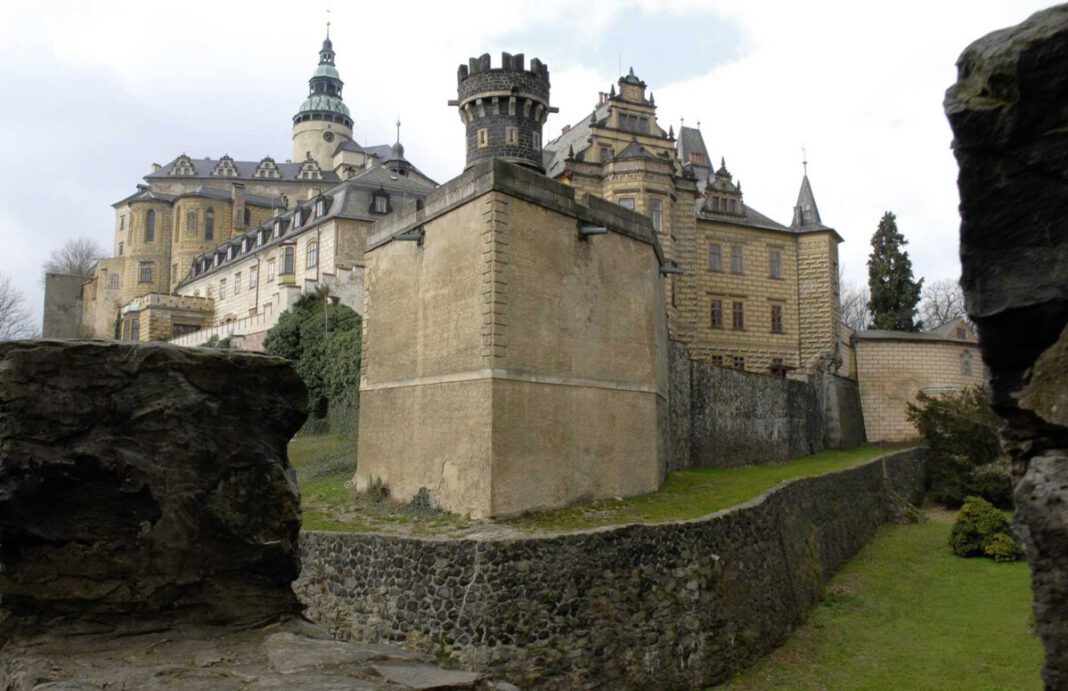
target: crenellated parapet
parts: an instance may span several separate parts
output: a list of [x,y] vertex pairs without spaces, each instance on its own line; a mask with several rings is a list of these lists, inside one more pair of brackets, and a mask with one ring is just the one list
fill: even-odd
[[500,158],[544,172],[542,160],[542,128],[550,112],[557,112],[550,105],[549,97],[550,87],[548,67],[536,58],[531,60],[530,69],[526,68],[524,55],[502,53],[501,66],[493,68],[489,54],[470,59],[467,65],[460,64],[458,71],[458,99],[449,103],[459,108],[460,116],[467,129],[467,169],[485,159]]

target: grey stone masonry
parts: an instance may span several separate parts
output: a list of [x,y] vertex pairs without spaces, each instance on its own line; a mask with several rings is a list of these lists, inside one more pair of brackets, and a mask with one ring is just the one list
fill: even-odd
[[549,104],[550,86],[548,68],[535,57],[531,62],[529,71],[525,67],[524,55],[503,53],[500,68],[492,68],[489,54],[470,59],[469,65],[460,65],[458,72],[458,100],[449,103],[459,107],[460,116],[466,126],[467,169],[488,158],[500,158],[543,172],[542,153],[542,128],[549,113],[555,111]]
[[304,532],[301,536],[303,572],[295,587],[311,618],[340,638],[408,644],[531,689],[653,689],[700,688],[722,681],[782,643],[821,597],[825,582],[871,538],[880,525],[900,513],[905,499],[922,493],[925,450],[896,452],[851,469],[787,482],[744,504],[691,521],[647,525],[633,525],[530,538],[425,539],[360,533]]

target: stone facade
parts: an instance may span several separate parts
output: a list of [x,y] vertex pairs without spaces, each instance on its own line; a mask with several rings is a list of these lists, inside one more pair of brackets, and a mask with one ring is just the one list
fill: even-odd
[[[163,166],[155,164],[135,193],[116,203],[112,256],[101,261],[95,276],[84,285],[81,298],[82,320],[88,335],[100,338],[129,338],[133,329],[122,330],[122,311],[131,312],[142,295],[165,294],[214,298],[217,311],[208,322],[209,329],[222,328],[250,345],[261,344],[265,332],[302,293],[324,286],[355,310],[362,311],[362,249],[370,223],[425,196],[437,185],[407,160],[399,140],[392,145],[362,147],[351,138],[353,121],[341,97],[342,83],[334,65],[333,45],[327,38],[320,52],[319,66],[309,82],[309,95],[292,120],[294,159],[278,162],[269,156],[257,161],[240,161],[229,157],[194,159],[184,153]],[[264,234],[294,249],[291,270],[267,280],[267,263],[286,261],[278,244],[259,238]],[[321,199],[343,204],[329,212],[329,222],[321,222],[313,207]],[[316,235],[316,259],[311,261],[306,257],[310,231]],[[202,343],[215,333],[181,338],[190,345]],[[290,222],[296,213],[307,214],[309,220],[300,228]],[[285,226],[285,237],[272,235],[280,216]],[[69,309],[76,301],[70,300],[46,311]],[[242,266],[220,266],[238,257]],[[221,296],[218,291],[224,280],[227,285]]]
[[83,312],[83,284],[92,279],[88,276],[65,274],[45,273],[45,303],[42,336],[46,338],[79,338],[85,334],[82,324]]
[[[443,508],[480,517],[508,515],[532,509],[563,506],[581,498],[630,495],[655,490],[663,476],[658,418],[666,402],[666,331],[658,249],[647,218],[595,198],[578,203],[573,188],[496,159],[474,167],[432,194],[425,209],[389,220],[372,234],[366,254],[366,289],[357,488],[378,480],[388,485],[393,496],[406,501],[424,487]],[[612,231],[586,238],[580,237],[580,226],[601,226]],[[395,425],[404,420],[419,421],[400,436]]]
[[856,366],[865,426],[869,442],[894,442],[917,438],[919,433],[906,417],[907,404],[914,401],[920,391],[933,395],[958,392],[966,388],[983,385],[986,373],[972,327],[960,320],[960,334],[955,327],[947,334],[924,332],[919,333],[876,331],[861,331],[854,335]]
[[214,312],[214,301],[209,298],[189,297],[166,294],[152,293],[136,298],[125,306],[122,311],[121,336],[123,340],[134,341],[161,341],[173,339],[184,335],[197,332],[209,326]]
[[305,532],[300,536],[304,567],[296,588],[311,618],[342,639],[405,643],[532,687],[551,689],[596,688],[702,688],[725,680],[783,642],[820,598],[825,582],[866,543],[885,520],[900,514],[902,498],[923,493],[922,451],[899,452],[852,469],[786,483],[742,505],[699,519],[679,523],[627,526],[542,537],[495,539],[424,539],[353,533]]
[[839,318],[837,232],[821,223],[807,174],[803,179],[793,222],[787,227],[744,204],[741,186],[722,163],[714,170],[700,130],[682,126],[677,140],[673,128],[665,131],[656,119],[656,101],[633,71],[619,80],[619,92],[601,93],[591,116],[567,128],[546,147],[547,174],[588,193],[622,204],[651,218],[668,264],[682,271],[665,279],[670,336],[688,346],[692,357],[726,367],[781,375],[790,370],[835,371],[844,361],[838,339]]

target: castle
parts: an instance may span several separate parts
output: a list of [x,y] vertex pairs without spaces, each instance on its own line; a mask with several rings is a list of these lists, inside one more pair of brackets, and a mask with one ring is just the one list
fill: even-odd
[[[364,397],[367,420],[361,419],[361,469],[374,468],[373,456],[395,457],[395,416],[422,421],[427,465],[412,464],[410,478],[391,480],[402,497],[422,487],[443,487],[444,478],[514,472],[511,487],[526,482],[523,457],[494,449],[537,449],[540,440],[513,438],[509,417],[539,411],[556,425],[541,430],[567,448],[584,449],[570,471],[552,479],[543,505],[559,504],[558,497],[612,496],[654,489],[663,474],[663,448],[655,448],[665,398],[663,369],[667,341],[681,342],[692,359],[775,377],[841,376],[861,383],[865,420],[880,440],[902,439],[914,433],[895,411],[920,388],[981,382],[982,365],[972,366],[974,335],[969,331],[918,338],[852,333],[839,322],[838,245],[843,238],[821,218],[806,169],[789,224],[779,223],[744,202],[742,186],[722,160],[715,167],[699,127],[662,128],[655,98],[632,69],[596,99],[589,115],[546,142],[541,131],[551,112],[548,66],[505,53],[498,68],[486,54],[459,68],[456,106],[465,129],[467,161],[463,175],[441,187],[408,160],[399,135],[393,145],[361,146],[356,140],[329,34],[322,44],[307,96],[292,119],[293,154],[290,160],[195,159],[184,154],[148,173],[134,194],[115,203],[114,250],[81,285],[81,310],[45,297],[56,316],[80,312],[82,332],[95,337],[198,345],[224,337],[240,348],[260,350],[265,334],[302,294],[320,289],[364,315]],[[455,406],[483,406],[478,450],[465,449],[472,466],[442,466],[438,442],[467,422]],[[487,482],[478,501],[483,515],[523,510]],[[611,438],[586,439],[582,427],[591,410],[605,418],[591,429],[628,430]],[[487,385],[446,401],[433,398],[450,385],[474,386],[481,377]],[[62,283],[64,294],[72,293],[70,277],[50,277],[46,286]],[[908,365],[895,370],[887,364],[902,356]],[[561,400],[546,385],[575,394]],[[899,372],[889,380],[871,373]]]

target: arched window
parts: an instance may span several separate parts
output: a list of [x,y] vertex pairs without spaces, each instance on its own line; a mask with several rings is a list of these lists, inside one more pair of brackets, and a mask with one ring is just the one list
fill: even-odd
[[196,233],[198,225],[198,220],[196,211],[189,211],[186,216],[186,226],[187,232],[191,234]]
[[148,210],[145,217],[145,226],[144,239],[146,243],[154,241],[155,221],[155,214],[154,210]]
[[205,240],[213,240],[214,236],[214,213],[213,208],[208,208],[205,214]]
[[318,243],[316,240],[312,240],[307,243],[306,250],[306,268],[310,269],[318,266]]
[[244,210],[244,224],[246,227],[250,225],[251,217],[250,209],[247,206]]

